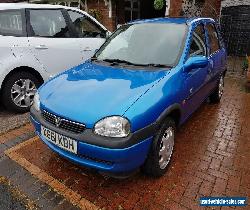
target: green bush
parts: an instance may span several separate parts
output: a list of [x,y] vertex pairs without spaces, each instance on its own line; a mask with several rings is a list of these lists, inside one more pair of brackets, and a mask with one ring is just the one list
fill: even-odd
[[161,10],[163,8],[164,4],[164,0],[154,0],[154,6],[155,10]]

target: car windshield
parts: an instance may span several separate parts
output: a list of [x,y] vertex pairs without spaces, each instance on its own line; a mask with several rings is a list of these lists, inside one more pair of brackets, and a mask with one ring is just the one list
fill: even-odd
[[186,24],[164,23],[146,23],[142,24],[131,24],[125,25],[119,28],[107,41],[100,49],[96,54],[94,58],[98,60],[110,62],[125,63],[129,65],[158,66],[158,67],[165,66],[171,67],[175,65],[178,61],[181,53],[183,44],[186,34],[187,26]]

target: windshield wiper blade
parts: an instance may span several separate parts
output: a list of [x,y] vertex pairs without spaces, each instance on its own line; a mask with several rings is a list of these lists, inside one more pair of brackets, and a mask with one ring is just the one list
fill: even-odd
[[143,64],[133,63],[125,60],[117,59],[104,59],[100,61],[108,62],[112,63],[114,65],[120,63],[131,65],[136,66],[149,67],[164,68],[170,68],[172,67],[167,65],[161,64],[153,64],[155,63]]
[[92,62],[93,61],[97,61],[97,57],[94,56],[90,58]]
[[135,66],[139,65],[125,60],[117,59],[103,59],[103,61],[113,63],[111,64],[122,63],[130,65],[135,65]]
[[161,64],[157,64],[152,63],[148,64],[143,65],[145,66],[151,67],[162,68],[170,68],[172,67],[167,65]]

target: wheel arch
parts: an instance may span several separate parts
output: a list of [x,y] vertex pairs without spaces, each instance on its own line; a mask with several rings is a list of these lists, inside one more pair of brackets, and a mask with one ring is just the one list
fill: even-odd
[[27,72],[35,76],[41,83],[41,85],[44,81],[43,77],[42,76],[38,71],[31,67],[27,66],[19,66],[21,67],[17,67],[10,71],[5,77],[2,83],[0,90],[2,90],[2,88],[8,79],[9,78],[16,73],[19,72],[24,71],[22,72]]
[[162,113],[158,118],[156,121],[158,125],[161,125],[167,117],[171,117],[175,122],[177,128],[180,124],[182,114],[181,107],[178,103],[174,104],[170,106],[162,112]]

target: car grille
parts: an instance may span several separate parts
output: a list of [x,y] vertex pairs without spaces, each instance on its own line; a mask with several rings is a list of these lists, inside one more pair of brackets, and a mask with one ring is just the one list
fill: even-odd
[[80,123],[74,122],[60,117],[50,113],[44,110],[42,110],[42,115],[44,119],[44,120],[53,125],[64,130],[69,131],[76,134],[82,133],[85,129],[85,125]]
[[84,159],[98,163],[108,165],[110,166],[114,164],[114,162],[103,160],[91,157],[86,155],[80,154],[77,155],[77,156]]

